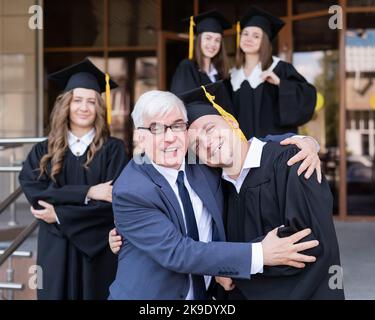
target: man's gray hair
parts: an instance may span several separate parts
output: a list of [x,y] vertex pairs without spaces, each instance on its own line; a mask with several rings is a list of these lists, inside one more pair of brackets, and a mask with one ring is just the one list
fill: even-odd
[[186,109],[183,102],[174,94],[170,92],[166,91],[155,90],[151,90],[141,95],[135,105],[133,111],[131,115],[134,122],[135,128],[145,126],[143,121],[145,117],[150,118],[157,116],[163,116],[174,110],[172,109],[178,108],[183,115],[183,120],[187,123],[187,116]]

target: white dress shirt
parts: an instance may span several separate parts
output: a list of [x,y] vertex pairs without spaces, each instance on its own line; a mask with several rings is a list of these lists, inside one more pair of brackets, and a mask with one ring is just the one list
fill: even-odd
[[210,64],[210,68],[208,73],[207,71],[206,73],[209,78],[213,83],[216,82],[216,77],[214,76],[218,74],[218,72],[216,68],[215,68],[213,64]]
[[79,156],[83,155],[86,151],[88,147],[92,142],[95,136],[95,130],[93,127],[89,132],[80,138],[76,137],[70,130],[68,133],[68,142],[69,148],[74,155]]

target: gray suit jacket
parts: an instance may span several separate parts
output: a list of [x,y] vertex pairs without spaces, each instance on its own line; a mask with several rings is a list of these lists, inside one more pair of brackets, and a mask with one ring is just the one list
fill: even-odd
[[175,194],[165,178],[150,164],[136,164],[133,158],[129,163],[115,183],[113,191],[113,203],[114,217],[117,230],[125,239],[119,254],[118,268],[116,277],[110,288],[110,299],[174,299],[185,299],[189,289],[189,274],[220,276],[249,279],[251,271],[251,243],[231,243],[225,242],[225,233],[222,216],[223,208],[223,198],[220,181],[220,174],[202,165],[186,165],[186,175],[190,185],[198,195],[212,216],[213,222],[213,241],[209,243],[197,242],[187,236],[185,230],[183,216],[181,209]]

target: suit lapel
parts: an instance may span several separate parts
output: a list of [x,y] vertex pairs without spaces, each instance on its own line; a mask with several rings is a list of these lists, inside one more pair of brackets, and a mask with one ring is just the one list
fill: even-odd
[[[185,235],[186,234],[186,230],[184,221],[183,216],[180,205],[176,196],[174,192],[166,179],[156,170],[152,164],[148,162],[144,162],[142,166],[144,170],[149,176],[153,181],[153,182],[159,186],[166,197],[174,209],[175,212],[178,219],[181,232]],[[145,156],[144,158],[148,160]]]

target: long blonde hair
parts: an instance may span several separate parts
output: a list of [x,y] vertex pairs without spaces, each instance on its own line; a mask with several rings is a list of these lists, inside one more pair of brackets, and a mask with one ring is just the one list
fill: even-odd
[[[40,177],[44,174],[48,175],[50,179],[56,182],[55,176],[59,174],[63,166],[64,157],[68,148],[68,132],[70,129],[70,121],[69,117],[70,111],[70,104],[73,98],[73,90],[68,91],[68,92],[60,94],[57,98],[51,114],[50,129],[48,137],[48,153],[42,157],[39,168],[40,172]],[[100,94],[96,92],[96,99],[95,103],[96,117],[93,126],[95,129],[95,135],[93,141],[90,145],[87,155],[87,159],[84,166],[87,170],[95,154],[103,145],[109,136],[109,127],[106,121],[106,111],[104,101]],[[48,164],[51,164],[51,169],[49,173],[47,171]]]

